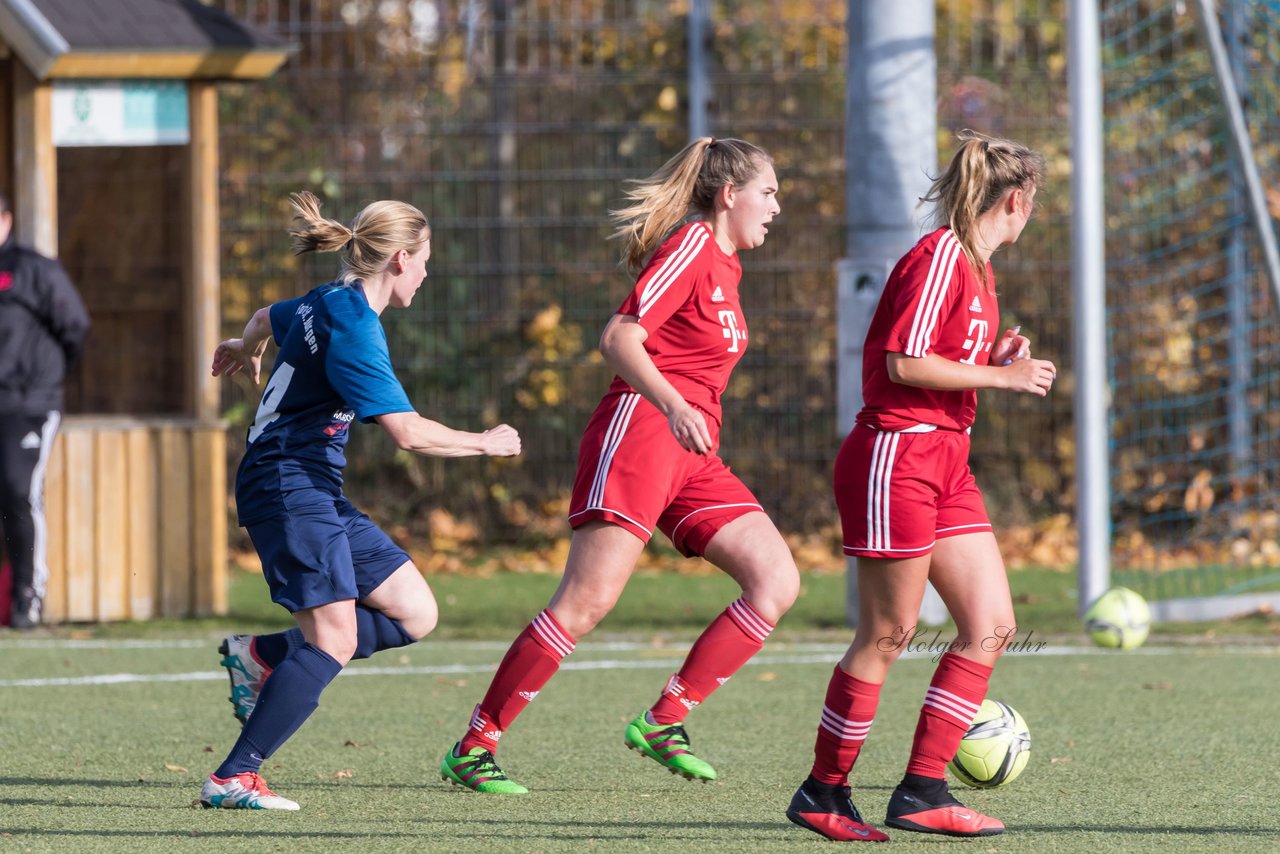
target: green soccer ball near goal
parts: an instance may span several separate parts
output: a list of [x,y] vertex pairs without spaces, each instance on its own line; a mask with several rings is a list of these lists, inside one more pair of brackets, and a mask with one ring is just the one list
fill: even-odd
[[1133,590],[1123,587],[1113,587],[1094,601],[1084,614],[1085,628],[1096,645],[1101,647],[1128,650],[1140,646],[1147,638],[1150,630],[1151,616],[1150,609],[1144,598]]
[[1028,764],[1031,750],[1031,736],[1022,715],[1005,703],[985,698],[948,767],[956,778],[970,787],[988,789],[1002,786],[1017,778]]

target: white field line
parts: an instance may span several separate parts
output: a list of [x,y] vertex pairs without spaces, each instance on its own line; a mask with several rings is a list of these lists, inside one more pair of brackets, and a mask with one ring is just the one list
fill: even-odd
[[[84,676],[0,680],[0,688],[27,688],[225,680],[227,675],[220,670],[158,674],[119,673]],[[763,652],[748,662],[749,666],[813,664],[834,664],[844,652],[845,646],[828,644],[796,644],[788,648],[795,652]],[[359,664],[342,672],[342,676],[409,676],[479,674],[493,672],[495,664],[481,665],[376,666]],[[612,670],[667,670],[679,667],[684,658],[674,653],[670,658],[579,660],[565,662],[559,669],[569,671]],[[1151,656],[1186,655],[1219,656],[1233,654],[1258,655],[1278,655],[1280,651],[1273,646],[1221,646],[1204,651],[1186,647],[1151,647],[1128,651],[1127,655]],[[1046,646],[1042,648],[1007,652],[1005,658],[1034,658],[1038,656],[1105,656],[1119,653],[1092,647]],[[940,650],[908,650],[903,652],[901,659],[933,659]],[[654,649],[648,644],[635,644],[625,648],[636,650]],[[600,645],[595,648],[609,647],[613,652],[623,645]],[[579,649],[579,654],[590,651],[593,646]],[[466,648],[466,642],[454,643],[448,644]],[[204,646],[204,641],[192,645]]]

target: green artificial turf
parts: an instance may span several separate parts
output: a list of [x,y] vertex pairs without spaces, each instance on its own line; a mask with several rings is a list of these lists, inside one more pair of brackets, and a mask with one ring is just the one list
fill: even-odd
[[[210,631],[129,640],[6,635],[0,638],[3,768],[0,772],[0,851],[366,851],[463,851],[830,850],[828,842],[788,824],[782,813],[806,773],[828,675],[842,645],[780,628],[760,655],[687,720],[694,746],[722,775],[714,784],[687,783],[621,746],[625,722],[652,702],[688,645],[658,626],[609,643],[587,639],[504,739],[500,758],[508,773],[533,791],[524,797],[478,796],[439,781],[439,757],[462,732],[510,635],[520,628],[497,601],[491,641],[432,640],[355,664],[327,690],[320,711],[263,768],[273,788],[304,806],[293,814],[202,810],[193,806],[203,777],[217,765],[237,735]],[[1075,852],[1280,851],[1280,819],[1273,807],[1280,774],[1273,760],[1279,739],[1273,718],[1280,655],[1265,645],[1153,644],[1128,654],[1057,646],[1006,658],[997,669],[990,693],[1021,711],[1033,735],[1032,761],[1021,777],[1002,790],[959,792],[966,804],[1004,819],[1010,832],[994,839],[960,841],[893,832],[892,851]],[[898,662],[886,685],[875,724],[854,777],[856,801],[870,820],[879,824],[891,789],[901,773],[932,664],[926,652]]]

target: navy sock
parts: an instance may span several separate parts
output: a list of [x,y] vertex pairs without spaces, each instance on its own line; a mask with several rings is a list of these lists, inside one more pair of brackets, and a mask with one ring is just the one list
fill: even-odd
[[288,655],[305,645],[306,641],[300,629],[295,627],[286,631],[265,635],[256,635],[254,641],[254,652],[259,660],[273,669],[279,665]]
[[327,653],[311,644],[305,644],[277,666],[266,681],[251,715],[233,748],[215,774],[222,779],[246,772],[257,772],[266,758],[272,755],[305,721],[318,706],[320,694],[342,669],[342,665]]
[[377,610],[357,604],[356,609],[357,635],[357,644],[353,659],[363,659],[369,657],[378,651],[402,647],[414,643],[416,639],[407,633],[400,623]]

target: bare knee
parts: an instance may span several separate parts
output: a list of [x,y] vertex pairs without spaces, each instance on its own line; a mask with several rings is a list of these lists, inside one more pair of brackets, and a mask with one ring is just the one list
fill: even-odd
[[296,612],[295,617],[307,643],[323,651],[344,667],[352,658],[357,648],[357,624],[353,602],[345,601]]
[[594,629],[598,624],[610,611],[613,607],[597,603],[593,605],[579,605],[571,610],[562,612],[553,611],[557,621],[572,638],[579,639]]
[[357,637],[354,631],[348,632],[330,631],[321,633],[320,637],[310,642],[329,655],[344,667],[349,663],[355,653],[357,645]]
[[743,598],[766,620],[775,626],[784,614],[793,606],[800,592],[800,577],[795,565],[788,561],[769,572],[762,574],[750,583],[743,585]]
[[406,562],[381,585],[362,601],[363,606],[377,610],[398,623],[402,630],[415,641],[420,640],[432,631],[438,623],[438,606],[431,590],[418,568],[411,562]]
[[576,641],[594,629],[613,608],[616,603],[616,597],[592,595],[577,595],[570,597],[554,598],[548,609],[562,628]]
[[438,624],[439,613],[438,606],[433,596],[429,592],[409,607],[406,615],[398,620],[406,633],[416,641],[426,637]]

